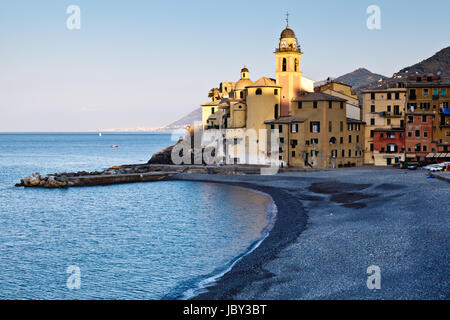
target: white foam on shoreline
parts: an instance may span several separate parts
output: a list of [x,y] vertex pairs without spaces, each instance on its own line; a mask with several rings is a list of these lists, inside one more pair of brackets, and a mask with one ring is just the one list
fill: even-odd
[[263,241],[267,238],[275,223],[277,217],[278,209],[272,197],[268,194],[264,192],[257,190],[244,187],[249,191],[263,195],[269,199],[269,208],[267,208],[267,212],[271,214],[270,219],[268,225],[261,232],[265,234],[261,239],[255,242],[248,248],[244,254],[240,255],[233,260],[231,262],[228,267],[219,273],[202,280],[196,284],[195,288],[191,288],[182,293],[180,300],[188,300],[193,298],[203,293],[207,292],[207,288],[215,285],[219,279],[223,277],[227,273],[232,270],[235,264],[258,248]]

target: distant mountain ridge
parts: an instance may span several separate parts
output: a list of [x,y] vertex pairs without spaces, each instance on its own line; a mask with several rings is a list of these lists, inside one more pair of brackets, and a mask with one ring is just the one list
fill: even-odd
[[416,72],[419,74],[432,73],[436,75],[439,73],[442,77],[450,76],[450,46],[441,50],[429,58],[411,66],[401,69],[396,75],[415,74]]
[[335,79],[335,81],[343,82],[352,86],[352,88],[358,92],[363,88],[365,88],[381,80],[389,78],[383,75],[374,73],[364,68],[359,68],[354,71],[341,76]]

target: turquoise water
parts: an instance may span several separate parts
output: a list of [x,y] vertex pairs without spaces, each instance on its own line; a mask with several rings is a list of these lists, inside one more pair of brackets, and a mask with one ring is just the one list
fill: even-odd
[[[81,170],[101,170],[116,164],[146,162],[154,152],[172,143],[169,134],[103,134],[102,138],[95,134],[0,134],[0,299],[159,299],[186,298],[210,278],[222,273],[266,235],[273,216],[271,200],[266,196],[243,188],[205,183],[175,181],[64,189],[66,190],[27,189],[13,187],[21,178],[34,172],[47,173]],[[65,270],[70,266],[78,266],[80,271],[80,289],[69,289],[67,285],[68,274]],[[109,147],[114,144],[120,147],[115,149]]]

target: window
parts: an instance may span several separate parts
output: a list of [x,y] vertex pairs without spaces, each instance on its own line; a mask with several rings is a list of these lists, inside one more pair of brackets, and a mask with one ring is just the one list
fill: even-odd
[[211,109],[211,114],[214,114],[215,113],[215,109],[213,106]]
[[370,122],[371,125],[375,125],[375,120],[376,119],[372,118],[371,117]]
[[428,137],[428,133],[426,132],[424,132],[424,137]]
[[427,150],[427,146],[423,146],[422,149],[425,153]]
[[371,100],[375,100],[375,93],[371,93]]
[[386,147],[387,151],[390,152],[397,152],[398,148],[396,144],[388,144]]
[[343,121],[341,121],[340,124],[340,131],[343,132],[343,128],[344,124],[343,126]]
[[279,108],[278,104],[275,104],[274,109],[274,118],[277,119],[278,117],[278,112],[279,114],[278,110],[278,106]]
[[278,95],[278,89],[274,89],[274,95]]
[[389,104],[387,107],[387,112],[391,112],[391,107]]
[[298,70],[297,71],[298,67],[298,60],[299,59],[295,58],[294,63],[294,69],[296,73]]
[[345,150],[342,150],[341,155],[342,153],[342,157],[345,157]]
[[315,100],[313,103],[313,108],[317,108],[318,104],[317,100],[316,102]]
[[384,136],[384,134],[382,133],[380,133],[380,138],[383,138]]
[[387,93],[387,100],[391,100],[391,93]]
[[351,157],[351,149],[348,149],[348,157]]
[[356,142],[359,143],[359,135],[357,135],[356,138]]
[[329,142],[331,145],[336,143],[336,138],[335,137],[331,137],[329,141]]
[[329,109],[333,108],[332,107],[332,101],[329,101]]
[[373,138],[374,136],[374,130],[370,130],[370,137]]
[[437,98],[438,94],[438,89],[433,89],[433,98]]
[[407,121],[408,119],[408,123],[413,123],[414,117],[412,116],[408,116],[408,117]]
[[279,133],[282,133],[283,131],[283,126],[281,125],[279,125]]
[[429,90],[427,89],[423,89],[423,96],[426,96],[424,97],[428,96]]
[[291,132],[293,133],[297,133],[298,131],[298,124],[292,124],[291,127]]
[[422,122],[427,122],[427,116],[426,115],[422,115]]
[[271,130],[274,130],[275,129],[275,125],[273,124],[271,124]]
[[331,150],[331,158],[337,158],[337,150]]
[[240,98],[243,99],[244,98],[244,94],[242,90],[240,93]]
[[280,137],[279,140],[279,141],[282,145],[284,142],[284,137]]
[[401,98],[398,96],[400,96],[399,92],[396,92],[395,95],[395,99],[398,100]]
[[446,90],[447,89],[443,88],[441,90],[441,96],[446,96]]
[[375,105],[371,105],[371,112],[374,113],[375,111]]
[[315,133],[319,133],[320,131],[320,122],[316,121],[311,121],[310,124],[310,132]]
[[319,140],[317,138],[313,138],[312,140],[311,138],[311,144],[318,144]]
[[301,109],[302,107],[302,101],[298,101],[298,109]]
[[351,143],[352,141],[352,137],[350,134],[348,137],[348,142]]
[[292,157],[295,157],[295,151],[292,151]]
[[286,58],[283,58],[282,63],[282,70],[284,73],[287,69],[287,62]]
[[343,137],[340,137],[340,144],[343,144]]
[[387,125],[391,125],[391,119],[387,119]]
[[408,132],[408,137],[412,137],[412,132]]
[[259,87],[256,91],[256,95],[262,95],[262,89],[260,88]]
[[421,151],[421,145],[420,144],[416,144],[414,148],[415,151]]
[[332,133],[332,121],[329,121],[329,129],[328,127],[330,133],[331,131]]
[[420,137],[420,130],[415,130],[415,137]]
[[373,153],[374,149],[374,144],[372,144],[374,143],[370,144],[370,151],[372,151]]
[[344,102],[341,101],[340,104],[340,109],[344,109]]

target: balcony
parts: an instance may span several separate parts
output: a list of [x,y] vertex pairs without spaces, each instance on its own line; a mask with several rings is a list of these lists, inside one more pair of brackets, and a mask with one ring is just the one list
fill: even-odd
[[386,112],[383,112],[379,113],[380,116],[385,117],[397,118],[402,117],[402,112],[393,112],[395,113],[384,111]]

